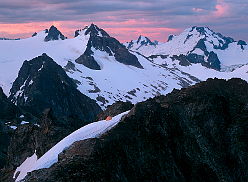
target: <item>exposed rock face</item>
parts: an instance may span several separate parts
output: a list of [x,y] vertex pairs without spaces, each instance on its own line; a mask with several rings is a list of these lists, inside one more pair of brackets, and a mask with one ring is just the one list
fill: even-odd
[[33,33],[32,37],[34,37],[38,34],[37,33],[38,32]]
[[[203,55],[199,55],[192,53],[188,54],[187,56],[188,60],[192,63],[201,63],[202,65],[213,69],[220,70],[220,62],[217,55],[213,51],[209,52],[208,52],[205,44],[206,38],[202,39],[200,39],[194,48],[191,52],[192,52],[197,48],[201,49],[204,53],[204,54],[207,58],[206,62]],[[229,46],[227,45],[232,42],[230,42],[225,46]],[[203,33],[205,32],[203,31],[199,31]],[[222,38],[224,37],[221,34]],[[200,28],[199,30],[197,31],[201,30]],[[197,27],[199,28],[201,27]]]
[[14,82],[11,91],[10,99],[19,106],[23,108],[31,113],[37,117],[39,117],[43,110],[47,108],[52,108],[55,114],[61,117],[67,117],[70,115],[77,115],[81,119],[88,121],[93,121],[96,114],[101,113],[101,108],[97,105],[95,101],[87,97],[77,90],[76,85],[72,79],[68,77],[62,67],[57,64],[49,57],[45,54],[29,61],[24,61],[24,62],[19,72],[18,76]]
[[171,41],[173,39],[174,35],[170,35],[168,38],[167,42]]
[[[95,25],[91,23],[91,26],[85,31],[85,35],[90,35],[86,50],[85,51],[80,57],[75,60],[77,63],[82,64],[87,67],[94,70],[100,70],[101,68],[99,64],[97,62],[94,57],[94,50],[99,50],[105,52],[110,56],[114,56],[117,61],[126,65],[131,65],[139,68],[143,68],[141,64],[139,62],[136,56],[135,56],[128,51],[119,41],[114,38],[109,36],[104,30],[100,29]],[[75,33],[75,36],[79,34]]]
[[14,132],[11,138],[11,141],[8,150],[8,159],[7,164],[5,167],[5,171],[3,171],[7,173],[10,172],[15,169],[16,169],[16,167],[20,166],[22,162],[24,162],[27,157],[31,157],[34,153],[35,152],[36,137],[38,130],[38,126],[37,126],[30,124],[26,124],[24,125],[20,125]]
[[197,48],[202,49],[200,50],[204,51],[204,53],[207,57],[209,54],[209,52],[208,52],[204,41],[206,41],[206,39],[200,39],[196,45],[193,50],[195,50]]
[[221,66],[220,68],[220,65],[221,64],[218,58],[217,54],[215,54],[212,50],[209,54],[207,61],[210,65],[212,67],[218,69],[216,70],[220,70]]
[[59,162],[55,164],[49,169],[44,169],[33,172],[26,177],[25,181],[142,181],[248,181],[247,173],[248,165],[247,149],[248,147],[247,135],[248,123],[248,83],[240,79],[232,79],[228,81],[215,79],[210,79],[205,82],[200,83],[186,89],[176,90],[166,96],[160,96],[135,105],[128,115],[126,115],[118,125],[97,139],[92,139],[76,142],[61,154]]
[[134,106],[132,103],[119,101],[113,104],[108,106],[106,110],[100,113],[95,117],[95,121],[105,120],[108,116],[112,116],[112,117],[129,110]]
[[187,57],[184,55],[180,54],[179,56],[175,55],[171,58],[174,60],[175,59],[179,61],[179,65],[184,66],[189,66],[191,64]]
[[[75,117],[70,116],[69,118],[65,118],[61,119],[56,117],[51,109],[47,107],[42,113],[40,119],[40,126],[29,124],[19,125],[12,135],[10,144],[8,148],[8,157],[7,164],[4,170],[4,174],[13,173],[15,169],[23,163],[27,157],[30,157],[36,152],[37,157],[39,158],[55,145],[61,140],[68,135],[77,129],[89,123],[84,121],[80,121],[80,119]],[[10,180],[6,174],[6,181]]]
[[47,30],[48,35],[45,37],[44,41],[47,42],[53,40],[57,40],[61,39],[64,40],[65,38],[65,37],[56,27],[52,25],[49,30],[48,32]]
[[18,116],[20,116],[21,112],[20,109],[8,100],[6,95],[3,92],[2,88],[0,86],[0,119],[10,119],[14,118]]
[[5,165],[7,161],[7,154],[8,148],[10,141],[11,135],[11,131],[5,123],[4,120],[1,119],[0,122],[0,169],[2,169]]
[[245,41],[241,40],[239,40],[237,44],[238,45],[240,45],[242,50],[244,50],[244,45],[248,45],[247,44]]
[[8,147],[10,142],[10,138],[12,133],[12,131],[6,123],[10,122],[11,120],[16,118],[16,117],[20,116],[21,112],[19,108],[9,101],[6,96],[3,92],[2,88],[0,86],[0,169],[2,169],[6,163],[7,161],[7,155]]

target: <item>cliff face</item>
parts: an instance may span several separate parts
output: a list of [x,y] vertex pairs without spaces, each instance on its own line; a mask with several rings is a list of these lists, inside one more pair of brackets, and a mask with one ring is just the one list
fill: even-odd
[[42,112],[47,108],[52,108],[55,114],[62,117],[67,117],[71,115],[77,115],[80,119],[88,121],[93,121],[96,114],[100,113],[102,111],[100,107],[96,104],[96,102],[78,91],[75,83],[73,79],[69,78],[62,67],[60,66],[51,58],[45,54],[41,55],[29,61],[24,61],[24,62],[12,87],[10,91],[11,92],[10,99],[18,106],[33,114],[34,116],[39,117]]
[[215,79],[210,79],[205,82],[200,83],[186,89],[176,90],[166,96],[161,96],[136,104],[117,126],[98,138],[85,140],[77,142],[72,145],[60,155],[58,163],[54,164],[51,168],[34,171],[26,177],[25,181],[64,181],[172,181],[247,181],[247,166],[248,162],[247,153],[248,105],[248,83],[239,79],[232,79],[228,81]]
[[8,100],[6,95],[3,92],[2,88],[0,86],[0,169],[2,169],[5,165],[7,161],[7,155],[8,147],[10,143],[11,133],[12,135],[13,131],[10,127],[11,123],[17,122],[18,118],[21,114],[22,113],[20,109]]

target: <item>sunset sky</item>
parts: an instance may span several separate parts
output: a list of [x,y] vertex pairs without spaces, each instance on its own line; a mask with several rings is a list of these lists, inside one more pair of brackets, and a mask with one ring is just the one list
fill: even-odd
[[129,41],[132,39],[137,39],[140,34],[149,37],[152,41],[155,40],[166,42],[169,35],[173,34],[178,35],[185,29],[194,26],[206,26],[214,31],[233,38],[236,40],[243,40],[248,41],[248,4],[247,0],[142,0],[69,0],[71,1],[63,0],[0,0],[0,37],[15,38],[29,38],[34,32],[38,32],[50,27],[51,25],[55,25],[63,34],[69,38],[73,38],[75,30],[84,28],[87,25],[93,23],[102,28],[112,36],[116,38],[121,42]]

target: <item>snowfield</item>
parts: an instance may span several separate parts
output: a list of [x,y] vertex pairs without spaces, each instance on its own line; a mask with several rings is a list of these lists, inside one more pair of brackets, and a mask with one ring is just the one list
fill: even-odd
[[[217,54],[219,59],[221,63],[221,67],[224,71],[227,70],[226,67],[237,65],[243,65],[248,63],[248,45],[243,45],[243,50],[237,42],[233,42],[229,44],[227,49],[223,50],[219,49],[215,49],[214,46],[223,46],[223,44],[219,42],[219,39],[222,43],[223,39],[219,35],[209,29],[209,28],[205,27],[204,30],[206,35],[200,33],[195,29],[190,28],[186,29],[178,36],[174,35],[172,39],[166,43],[160,42],[156,46],[152,45],[141,45],[140,41],[132,40],[133,45],[128,49],[135,52],[138,52],[143,55],[148,57],[152,55],[166,55],[170,56],[184,54],[182,55],[186,55],[191,52],[200,55],[204,55],[204,52],[198,48],[193,51],[194,48],[200,39],[206,38],[205,45],[206,43],[206,49],[210,52],[212,51]],[[123,44],[128,48],[128,42]]]
[[[248,81],[248,46],[244,44],[243,49],[236,42],[230,43],[227,49],[223,50],[213,48],[214,45],[219,45],[220,37],[207,28],[204,29],[207,35],[206,48],[210,51],[216,52],[221,62],[222,72],[204,67],[200,64],[192,64],[186,67],[180,65],[178,60],[174,60],[169,56],[189,53],[200,39],[205,37],[194,29],[190,28],[185,30],[182,34],[175,36],[167,43],[158,43],[148,44],[141,46],[140,42],[147,41],[147,38],[141,36],[139,42],[134,40],[131,49],[144,69],[142,69],[132,66],[123,64],[115,60],[115,57],[110,55],[104,51],[92,48],[93,54],[95,59],[100,66],[102,70],[93,70],[75,62],[78,57],[83,54],[89,41],[90,35],[85,35],[86,29],[79,32],[79,36],[71,39],[59,40],[45,42],[44,39],[47,34],[43,31],[39,32],[35,37],[21,40],[4,40],[0,41],[0,86],[2,86],[5,93],[8,97],[13,82],[17,78],[18,72],[24,60],[30,60],[45,53],[50,57],[58,64],[64,68],[69,61],[76,66],[72,69],[66,69],[68,76],[76,80],[79,91],[92,99],[96,100],[99,106],[103,109],[117,101],[128,101],[134,104],[140,102],[158,95],[165,95],[170,92],[175,88],[179,89],[213,77],[228,79],[238,77]],[[148,56],[153,55],[167,55],[166,59],[159,57],[152,59],[148,59],[142,55]],[[201,55],[205,55],[201,49],[197,48],[192,52]],[[99,31],[99,37],[102,32]]]
[[45,42],[44,39],[46,35],[45,31],[41,31],[34,37],[18,40],[1,40],[0,43],[0,86],[2,86],[5,94],[8,96],[9,95],[9,91],[12,85],[13,81],[17,78],[19,69],[21,68],[22,64],[25,60],[30,60],[45,53],[49,56],[53,58],[55,62],[56,62],[63,67],[67,64],[68,60],[74,60],[80,56],[85,51],[87,42],[89,37],[84,35],[71,39],[60,40]]
[[63,150],[67,148],[73,143],[76,141],[83,140],[90,138],[95,138],[105,133],[112,128],[117,125],[120,120],[121,120],[122,116],[128,113],[130,111],[126,111],[126,112],[120,114],[114,117],[110,120],[108,121],[104,120],[92,123],[85,126],[77,130],[66,137],[58,143],[43,155],[41,158],[37,159],[37,156],[35,152],[31,157],[30,157],[25,160],[16,170],[13,177],[14,179],[18,172],[20,172],[19,176],[15,180],[16,182],[22,180],[27,174],[27,172],[29,172],[40,169],[44,168],[48,168],[52,166],[54,163],[58,162],[58,156]]

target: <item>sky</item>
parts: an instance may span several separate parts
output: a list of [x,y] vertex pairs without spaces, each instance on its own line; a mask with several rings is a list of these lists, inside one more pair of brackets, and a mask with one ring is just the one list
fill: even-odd
[[146,36],[152,40],[156,40],[166,43],[169,35],[179,35],[185,29],[194,26],[199,26],[208,27],[215,32],[219,32],[225,36],[234,38],[236,41],[241,40],[248,42],[248,0],[142,0],[69,0],[0,0],[0,37],[13,38],[26,38],[31,37],[34,32],[39,32],[45,29],[49,29],[51,25],[55,25],[67,38],[73,38],[75,30],[82,29],[86,26],[92,23],[103,29],[111,36],[116,38],[121,42],[125,42],[134,39],[138,39],[138,35]]

